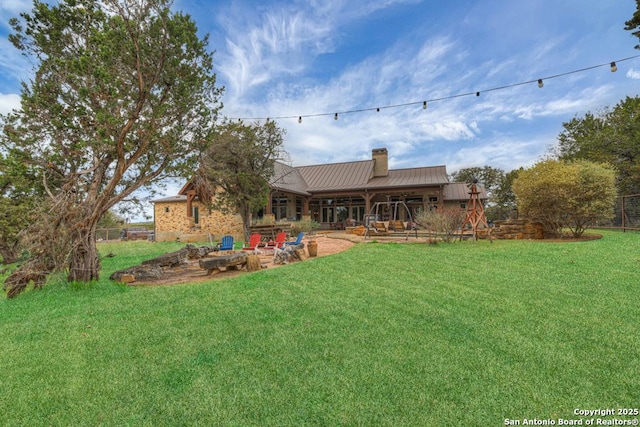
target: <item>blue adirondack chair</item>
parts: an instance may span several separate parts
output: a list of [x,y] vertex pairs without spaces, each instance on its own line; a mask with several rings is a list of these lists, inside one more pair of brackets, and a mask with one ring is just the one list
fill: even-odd
[[219,246],[219,250],[233,250],[234,246],[234,241],[233,236],[229,235],[224,235],[226,236],[223,236],[221,244]]
[[300,232],[298,235],[296,241],[284,242],[283,246],[292,245],[296,245],[300,244],[304,235],[304,232]]

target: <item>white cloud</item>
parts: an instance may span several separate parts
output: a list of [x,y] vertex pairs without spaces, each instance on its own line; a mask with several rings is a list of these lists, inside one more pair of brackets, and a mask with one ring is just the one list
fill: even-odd
[[20,109],[20,96],[16,94],[4,94],[0,93],[0,114],[6,114],[10,112],[15,109]]
[[634,80],[640,79],[640,70],[636,70],[632,68],[631,68],[627,71],[626,76],[627,77],[631,79],[636,79]]
[[232,97],[242,96],[250,88],[273,80],[284,75],[296,75],[309,66],[312,56],[332,51],[332,28],[329,22],[319,20],[303,11],[288,8],[286,9],[269,9],[259,16],[255,15],[247,20],[245,26],[238,26],[238,21],[231,15],[220,21],[226,32],[226,51],[218,53],[219,69],[228,83],[228,88]]

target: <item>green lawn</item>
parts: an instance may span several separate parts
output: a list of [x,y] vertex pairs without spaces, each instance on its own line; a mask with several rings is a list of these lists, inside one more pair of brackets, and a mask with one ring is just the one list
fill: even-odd
[[108,282],[109,273],[181,245],[134,242],[103,245],[100,250],[117,256],[104,259],[103,280],[90,286],[74,286],[58,280],[41,291],[30,291],[13,300],[0,300],[0,394],[3,398],[0,425],[98,425],[369,426],[500,426],[508,419],[589,418],[573,416],[574,409],[633,408],[640,407],[640,233],[605,232],[602,240],[576,243],[552,243],[523,241],[465,242],[438,245],[365,243],[336,255],[234,278],[190,285],[132,288]]

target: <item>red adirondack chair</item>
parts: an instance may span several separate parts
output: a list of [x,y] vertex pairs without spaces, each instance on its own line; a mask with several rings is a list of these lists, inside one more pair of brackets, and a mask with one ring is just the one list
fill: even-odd
[[265,245],[265,249],[269,249],[280,248],[284,246],[286,239],[286,233],[284,232],[279,232],[276,236],[275,240],[269,242]]
[[249,241],[248,245],[242,248],[242,250],[256,251],[257,247],[261,240],[261,234],[256,233],[251,235]]

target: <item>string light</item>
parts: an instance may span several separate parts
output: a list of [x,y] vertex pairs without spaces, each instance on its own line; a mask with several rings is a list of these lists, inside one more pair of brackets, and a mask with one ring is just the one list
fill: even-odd
[[[298,123],[302,123],[302,118],[328,116],[333,114],[334,120],[338,120],[339,114],[348,114],[372,111],[380,112],[381,109],[397,108],[422,104],[424,110],[428,107],[426,103],[447,100],[474,95],[480,97],[481,91],[473,91],[421,101],[389,105],[380,107],[366,108],[342,111],[333,113],[319,113],[296,116],[281,116],[271,118],[273,119],[298,119]],[[587,67],[566,72],[535,79],[482,90],[482,92],[490,92],[526,85],[533,83],[537,83],[538,87],[542,88],[544,84],[543,80],[547,80],[566,76],[587,71],[609,65],[611,72],[616,72],[618,68],[617,63],[626,61],[640,57],[640,55],[635,55],[614,61]],[[248,118],[237,118],[238,122],[242,122],[242,120],[264,120],[264,118],[256,117]]]

